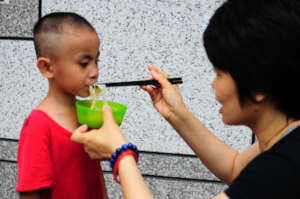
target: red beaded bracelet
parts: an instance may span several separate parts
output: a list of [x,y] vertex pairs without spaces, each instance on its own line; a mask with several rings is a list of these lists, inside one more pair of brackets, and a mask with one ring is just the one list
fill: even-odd
[[129,149],[125,151],[124,151],[118,156],[113,168],[113,172],[114,180],[118,183],[120,184],[120,182],[118,178],[117,179],[118,173],[119,165],[121,161],[124,157],[128,155],[132,155],[135,159],[136,162],[138,162],[138,158],[137,154],[133,151]]

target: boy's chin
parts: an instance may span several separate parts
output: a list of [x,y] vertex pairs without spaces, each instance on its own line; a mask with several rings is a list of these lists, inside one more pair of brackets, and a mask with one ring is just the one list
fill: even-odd
[[82,98],[90,97],[90,94],[88,93],[80,93],[76,96]]

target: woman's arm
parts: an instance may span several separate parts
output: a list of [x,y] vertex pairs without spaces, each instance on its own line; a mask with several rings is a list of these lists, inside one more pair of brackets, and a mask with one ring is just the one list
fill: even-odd
[[144,181],[144,180],[139,170],[133,157],[131,156],[127,156],[122,159],[119,166],[119,174],[122,191],[124,195],[124,198],[129,199],[153,199],[153,197]]
[[178,120],[174,120],[170,119],[168,121],[179,134],[192,149],[203,163],[208,167],[208,169],[224,182],[229,184],[238,176],[241,171],[253,158],[259,154],[259,149],[257,143],[251,146],[241,153],[226,144],[211,132],[190,112],[186,111],[183,115],[185,116]]
[[170,84],[167,79],[167,75],[155,67],[151,66],[149,68],[152,75],[153,79],[157,80],[161,85],[155,88],[151,86],[143,86],[142,88],[148,92],[156,109],[173,127],[191,148],[208,168],[213,173],[225,183],[230,184],[232,181],[240,172],[259,152],[258,148],[256,144],[241,153],[226,144],[206,128],[185,106],[177,86]]
[[224,192],[219,194],[213,198],[211,199],[230,199]]

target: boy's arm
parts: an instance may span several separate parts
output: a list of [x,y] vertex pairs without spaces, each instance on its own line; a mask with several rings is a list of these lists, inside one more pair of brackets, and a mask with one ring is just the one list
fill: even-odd
[[31,191],[29,192],[20,192],[20,199],[40,199],[40,191]]

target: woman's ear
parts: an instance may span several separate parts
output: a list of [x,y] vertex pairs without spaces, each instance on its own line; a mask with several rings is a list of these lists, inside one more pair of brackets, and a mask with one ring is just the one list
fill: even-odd
[[256,102],[260,103],[264,101],[267,97],[265,94],[260,93],[256,93],[255,92],[254,97],[256,101]]
[[37,60],[37,65],[39,69],[39,70],[43,76],[49,79],[54,77],[54,70],[53,65],[50,59],[45,57],[39,57]]

